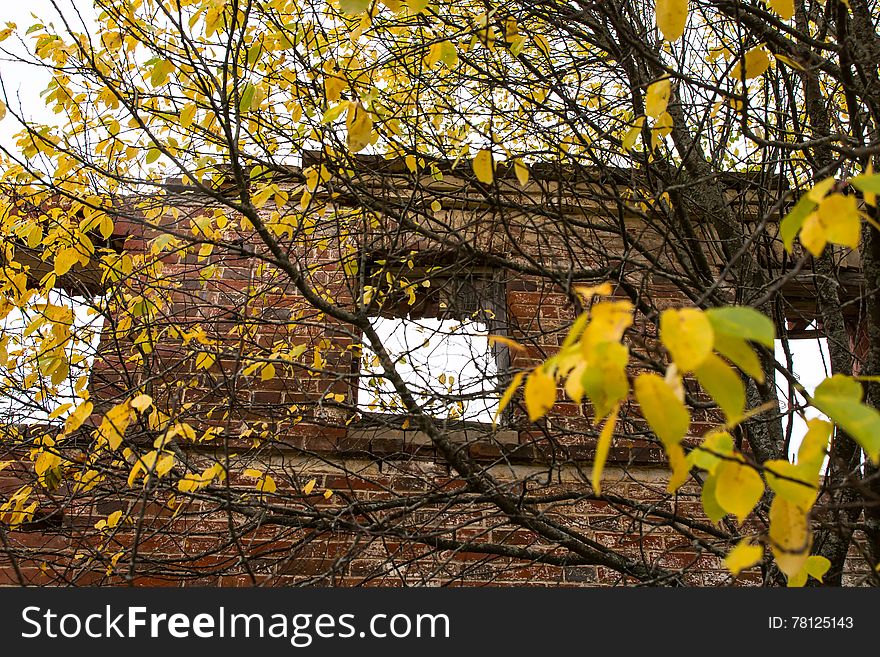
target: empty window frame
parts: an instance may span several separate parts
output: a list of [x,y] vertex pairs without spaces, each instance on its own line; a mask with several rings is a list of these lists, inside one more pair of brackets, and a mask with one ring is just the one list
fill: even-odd
[[[491,423],[498,408],[503,377],[508,369],[508,354],[503,346],[490,343],[489,336],[502,330],[504,315],[504,286],[490,269],[450,273],[443,267],[409,268],[386,277],[386,284],[400,292],[385,296],[380,303],[375,304],[370,323],[395,365],[398,373],[422,411],[438,419]],[[407,414],[402,399],[388,378],[368,340],[364,338],[358,389],[358,407],[363,413]]]
[[78,395],[88,384],[88,376],[98,348],[104,318],[94,301],[57,289],[51,291],[47,298],[32,298],[24,308],[11,307],[0,319],[0,424],[30,424],[60,421],[81,401]]
[[[832,373],[827,341],[817,329],[815,321],[799,320],[788,322],[788,330],[785,344],[780,338],[775,341],[775,357],[779,363],[788,364],[790,355],[791,371],[808,394],[812,394],[816,386]],[[802,408],[801,412],[786,412],[783,416],[783,428],[787,436],[790,432],[789,452],[788,456],[790,461],[794,461],[799,447],[807,430],[806,420],[817,417],[828,419],[813,407],[804,407],[805,399],[789,382],[786,378],[777,372],[776,384],[783,411],[795,408]],[[788,351],[786,355],[786,342]]]

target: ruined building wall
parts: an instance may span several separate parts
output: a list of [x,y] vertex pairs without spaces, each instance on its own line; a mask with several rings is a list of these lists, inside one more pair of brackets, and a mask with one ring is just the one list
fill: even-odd
[[[133,274],[109,308],[89,387],[96,414],[80,433],[85,442],[103,412],[138,392],[151,395],[162,416],[133,415],[117,454],[124,459],[147,450],[173,416],[177,461],[166,486],[108,478],[83,497],[67,486],[42,493],[40,519],[6,535],[6,556],[0,556],[0,582],[180,585],[613,585],[637,581],[611,564],[587,563],[562,549],[547,550],[547,538],[516,523],[483,494],[477,493],[406,414],[374,414],[357,405],[362,335],[358,329],[317,309],[284,264],[292,264],[315,296],[354,311],[366,285],[394,288],[383,303],[374,302],[376,316],[438,313],[457,298],[444,293],[456,280],[477,281],[484,295],[475,307],[494,331],[523,345],[494,347],[502,367],[493,386],[503,390],[513,373],[535,366],[557,350],[582,305],[566,276],[615,282],[615,298],[636,299],[636,320],[627,338],[633,350],[659,358],[654,320],[663,307],[693,303],[669,277],[657,274],[658,261],[671,273],[681,266],[675,237],[653,222],[651,205],[621,207],[610,200],[620,196],[606,185],[574,186],[536,176],[525,190],[509,184],[509,194],[492,202],[453,176],[413,188],[404,176],[385,175],[360,178],[393,208],[409,207],[408,214],[371,212],[339,195],[312,198],[309,211],[275,233],[285,249],[283,262],[264,247],[255,231],[235,218],[219,229],[214,203],[183,191],[174,199],[175,212],[117,224],[129,252],[162,269],[159,279]],[[504,492],[521,498],[543,518],[598,549],[612,548],[638,567],[663,569],[657,584],[714,585],[733,581],[718,557],[728,546],[719,541],[717,554],[696,546],[691,534],[711,537],[714,527],[702,517],[699,485],[687,484],[673,496],[666,493],[668,474],[663,454],[630,399],[622,411],[599,499],[591,493],[590,476],[597,433],[589,403],[574,404],[559,391],[558,402],[544,421],[529,423],[518,396],[497,425],[437,419],[442,434],[490,475]],[[220,463],[229,477],[187,494],[172,483]],[[197,217],[207,217],[226,248],[179,251],[186,239],[203,238]],[[116,323],[113,306],[141,304],[154,330]],[[261,208],[267,221],[285,205],[301,203],[302,184],[281,185],[284,194]],[[6,492],[21,486],[20,468],[30,467],[25,453],[21,463],[0,471],[0,489]],[[711,407],[695,411],[691,435],[701,435],[718,420]],[[82,538],[116,511],[123,511],[121,523],[82,544]],[[792,288],[790,310],[810,314],[809,298]],[[272,477],[274,490],[258,491],[249,469]],[[746,211],[756,200],[735,189],[730,198]],[[670,521],[679,512],[698,523],[684,531]],[[714,267],[722,267],[724,253],[708,253]],[[759,572],[750,572],[739,581],[759,582]]]

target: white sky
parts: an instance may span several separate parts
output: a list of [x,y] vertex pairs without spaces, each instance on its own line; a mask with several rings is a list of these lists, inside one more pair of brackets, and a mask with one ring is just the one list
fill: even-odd
[[[19,97],[26,117],[39,122],[47,123],[52,122],[53,114],[45,108],[40,100],[39,92],[46,88],[50,78],[44,69],[19,61],[4,52],[0,56],[0,76],[5,94],[4,100],[11,110],[17,113],[19,109]],[[31,25],[38,22],[31,14],[32,12],[49,22],[57,15],[49,0],[3,0],[0,4],[0,27],[4,27],[9,22],[14,22],[22,33]],[[0,124],[0,143],[11,150],[13,144],[12,135],[19,131],[21,127],[10,112]],[[15,54],[24,52],[15,34],[0,43],[0,49]],[[92,4],[81,0],[77,4],[82,7]],[[65,7],[65,0],[60,0],[59,7]]]
[[[789,347],[792,356],[793,370],[799,381],[809,394],[812,394],[816,386],[825,378],[830,375],[830,358],[827,345],[827,338],[813,339],[789,340]],[[806,423],[795,413],[792,417],[792,438],[789,451],[790,461],[796,453],[802,439],[806,432]],[[781,375],[777,375],[776,382],[779,393],[781,407],[785,409],[789,392],[788,383]],[[786,357],[781,345],[781,341],[777,340],[775,352],[778,362],[786,364]],[[813,408],[808,408],[804,413],[807,418],[826,417]],[[804,400],[798,396],[800,403]]]

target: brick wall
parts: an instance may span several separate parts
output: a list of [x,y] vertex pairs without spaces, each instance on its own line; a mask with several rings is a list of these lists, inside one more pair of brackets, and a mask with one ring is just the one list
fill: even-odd
[[[175,203],[180,213],[128,226],[128,250],[161,270],[156,277],[132,275],[114,296],[90,387],[97,411],[106,410],[136,391],[149,393],[166,416],[191,427],[198,440],[176,440],[177,465],[166,480],[128,486],[125,475],[108,478],[87,495],[75,495],[68,486],[41,492],[40,514],[22,531],[7,532],[0,583],[187,585],[590,585],[636,584],[636,578],[609,565],[590,563],[515,522],[484,494],[474,492],[432,442],[405,417],[370,418],[355,407],[360,332],[316,309],[250,229],[233,220],[221,234],[227,247],[199,256],[196,250],[151,252],[157,238],[171,229],[192,238],[191,217],[213,216],[204,199],[183,196]],[[578,310],[576,295],[562,283],[559,269],[607,270],[609,279],[622,281],[615,294],[642,303],[628,339],[633,350],[659,357],[651,311],[690,302],[678,287],[651,274],[651,257],[678,268],[669,238],[633,216],[625,218],[654,251],[640,254],[600,227],[617,222],[614,211],[601,215],[601,192],[562,190],[553,180],[536,180],[530,194],[553,201],[583,223],[598,215],[598,228],[584,228],[576,239],[544,217],[487,207],[477,194],[457,194],[449,209],[416,215],[421,233],[393,218],[357,214],[341,226],[329,198],[317,199],[311,227],[296,226],[281,242],[314,294],[354,311],[367,265],[393,255],[438,254],[436,262],[459,273],[478,267],[493,272],[503,291],[503,332],[525,347],[508,355],[511,371],[532,367],[557,350]],[[594,497],[589,482],[596,435],[589,404],[573,404],[560,393],[557,404],[545,421],[529,424],[518,401],[501,427],[439,423],[442,434],[490,476],[505,495],[521,498],[543,518],[599,550],[610,548],[632,564],[660,569],[656,584],[716,585],[733,582],[719,559],[740,529],[726,522],[718,529],[702,517],[699,486],[690,482],[673,497],[666,493],[666,460],[631,402],[624,408],[604,478],[603,498]],[[182,494],[173,482],[214,463],[224,464],[230,476],[205,490]],[[140,416],[127,431],[124,444],[135,452],[148,450],[158,431]],[[443,201],[464,183],[448,177],[441,185],[420,185],[415,204]],[[152,320],[118,330],[119,309],[154,301]],[[26,481],[29,462],[23,459],[0,473],[0,489],[7,495]],[[694,412],[693,435],[701,434],[718,419],[710,408]],[[247,468],[271,474],[277,490],[261,495]],[[116,511],[124,511],[121,524],[102,533],[92,528]],[[520,269],[494,267],[490,258],[471,258],[475,252],[503,257]],[[759,572],[742,574],[739,583],[760,583]],[[622,270],[614,255],[626,252],[632,263]],[[392,185],[391,200],[399,200],[409,188]],[[436,240],[425,235],[434,224],[446,227]],[[675,526],[674,515],[690,519],[692,526]],[[695,537],[706,539],[716,550],[700,547]],[[359,257],[357,274],[344,262]],[[860,575],[854,560],[851,581]],[[262,375],[271,363],[275,376]]]

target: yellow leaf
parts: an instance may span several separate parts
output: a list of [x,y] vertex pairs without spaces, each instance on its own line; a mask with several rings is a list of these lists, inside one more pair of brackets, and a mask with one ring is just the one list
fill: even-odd
[[526,351],[526,347],[509,337],[500,335],[493,334],[488,336],[488,341],[490,345],[501,344],[515,351],[520,352]]
[[584,393],[583,377],[588,365],[586,361],[581,361],[571,369],[567,376],[564,389],[568,397],[576,403],[581,403]]
[[358,152],[364,148],[370,143],[372,135],[373,122],[365,108],[359,103],[352,103],[353,107],[349,109],[347,116],[347,144],[350,151],[354,152]]
[[635,119],[634,118],[633,124],[626,132],[622,141],[622,146],[624,150],[631,150],[634,148],[643,126],[646,118],[644,115],[641,115]]
[[716,485],[715,496],[718,503],[724,510],[735,515],[742,522],[759,501],[764,491],[764,484],[759,474],[752,468],[738,461],[732,460],[725,460],[718,467],[716,471]]
[[258,481],[256,488],[263,493],[274,493],[277,489],[276,483],[273,478],[269,475],[265,475],[262,479]]
[[347,85],[346,81],[339,77],[329,76],[324,79],[324,85],[325,95],[328,103],[334,103],[340,100],[342,91],[344,90]]
[[98,430],[98,434],[102,439],[107,441],[113,450],[117,449],[120,445],[127,428],[132,420],[131,406],[126,402],[114,407],[107,412]]
[[348,14],[357,15],[366,13],[371,3],[371,0],[339,0],[339,6],[342,11]]
[[711,353],[694,371],[695,375],[702,386],[716,402],[727,418],[727,426],[733,426],[741,419],[746,400],[745,386],[739,375],[718,356]]
[[702,310],[691,308],[685,308],[680,310],[668,309],[663,311],[660,318],[660,329],[661,341],[669,351],[680,372],[685,373],[695,370],[711,353],[714,341],[714,333],[711,323]]
[[738,62],[731,70],[731,76],[740,80],[743,76],[743,68],[746,80],[760,76],[769,68],[770,62],[768,55],[762,48],[754,48],[746,53],[743,58],[742,62]]
[[0,101],[0,121],[1,121],[5,118],[7,113],[7,109],[5,103],[2,101]]
[[651,148],[656,149],[661,142],[672,132],[673,122],[671,115],[667,112],[663,112],[656,120],[654,125],[651,130]]
[[179,116],[179,123],[182,128],[187,129],[192,125],[197,107],[194,103],[189,103],[181,109]]
[[544,416],[554,405],[556,398],[556,386],[555,379],[545,372],[540,366],[529,375],[524,390],[524,397],[529,418],[533,422]]
[[306,187],[308,192],[312,193],[316,190],[319,180],[319,173],[316,167],[310,167],[303,172],[305,176],[306,182]]
[[525,372],[518,372],[513,378],[510,384],[505,391],[500,399],[498,407],[493,418],[493,426],[495,425],[504,410],[510,402],[520,385]]
[[610,448],[619,409],[619,405],[614,408],[603,427],[598,440],[595,454],[591,477],[594,494],[598,496],[601,495],[601,478],[605,463],[607,459]]
[[263,367],[260,373],[260,377],[262,381],[267,381],[275,378],[276,372],[274,365],[270,363]]
[[551,57],[551,53],[549,44],[547,40],[544,36],[540,35],[534,35],[533,40],[537,48],[547,57]]
[[612,294],[613,289],[610,282],[605,282],[594,286],[575,286],[573,290],[586,300],[584,301],[590,301],[595,296],[608,296]]
[[206,352],[202,352],[197,355],[195,364],[197,370],[204,369],[210,369],[213,365],[215,361],[215,357],[211,354]]
[[791,19],[794,14],[794,0],[768,0],[768,3],[772,9],[778,13],[782,19],[787,20]]
[[60,456],[51,452],[45,451],[41,451],[34,464],[34,469],[37,475],[42,475],[47,471],[57,467],[61,462]]
[[514,171],[517,179],[522,187],[526,186],[529,180],[529,170],[527,166],[517,158],[514,162]]
[[818,494],[819,474],[818,470],[813,474],[810,469],[800,464],[793,464],[785,460],[767,460],[763,465],[768,486],[778,495],[786,499],[802,511],[807,512],[813,505]]
[[690,465],[684,452],[680,445],[676,444],[674,445],[668,445],[664,447],[672,470],[672,474],[667,489],[669,493],[673,494],[687,481],[690,470]]
[[802,246],[815,257],[819,257],[827,244],[827,232],[824,226],[820,220],[817,212],[811,212],[804,221],[799,236]]
[[734,443],[733,438],[728,432],[715,430],[708,433],[703,439],[702,443],[696,448],[690,452],[689,458],[694,465],[707,471],[712,474],[716,472],[718,465],[723,462],[723,457],[731,456],[734,452]]
[[54,264],[54,271],[57,276],[64,276],[73,266],[73,265],[79,262],[80,258],[79,252],[75,248],[69,247],[61,250],[56,256]]
[[811,555],[807,560],[804,568],[807,573],[822,583],[824,576],[830,568],[831,562],[826,557],[819,555]]
[[831,423],[817,418],[807,419],[807,431],[803,438],[797,454],[797,463],[811,472],[819,473],[826,456],[829,441],[833,427]]
[[812,539],[806,513],[781,496],[776,496],[771,504],[769,515],[769,535],[773,553],[780,570],[789,577],[796,576],[806,564],[811,546]]
[[116,527],[121,519],[123,511],[117,510],[109,515],[107,518],[106,525],[111,528]]
[[459,60],[457,49],[452,41],[444,41],[439,45],[441,46],[440,53],[440,59],[450,69],[454,68],[458,64]]
[[629,393],[629,385],[626,373],[626,367],[628,363],[628,348],[620,343],[611,341],[597,343],[590,352],[586,367],[581,375],[580,381],[593,406],[594,414],[593,422],[599,422],[611,412],[616,404],[626,398]]
[[132,399],[130,402],[131,407],[138,411],[143,412],[147,410],[152,404],[153,400],[149,395],[144,394],[140,394]]
[[848,196],[838,193],[834,193],[823,199],[819,205],[817,211],[818,218],[825,228],[825,234],[827,241],[854,249],[858,249],[861,230],[861,224],[855,196]]
[[[589,323],[585,329],[581,343],[584,356],[588,361],[595,357],[594,351],[597,346],[606,343],[620,341],[624,333],[632,324],[632,304],[628,301],[603,301],[595,304],[591,310]],[[606,288],[603,283],[595,293],[602,294]],[[579,289],[579,293],[583,295],[588,289]]]
[[774,58],[790,67],[800,71],[805,71],[804,67],[794,60],[790,58],[780,54],[774,54]]
[[316,479],[312,479],[303,487],[303,494],[307,495],[311,494],[317,482]]
[[686,434],[690,423],[690,416],[687,409],[663,378],[653,373],[643,373],[638,376],[635,382],[634,389],[636,399],[640,406],[642,414],[665,447],[678,445]]
[[334,494],[332,490],[328,489],[324,491],[323,496],[326,499],[330,499],[333,495]]
[[70,433],[79,428],[88,417],[92,414],[93,408],[93,403],[86,401],[80,404],[66,419],[64,427],[64,433]]
[[667,78],[652,83],[648,88],[645,99],[645,110],[647,115],[653,118],[656,118],[666,111],[671,92],[671,81]]
[[818,204],[820,202],[827,196],[836,183],[836,179],[832,176],[830,176],[815,184],[806,194],[807,198]]
[[244,470],[243,475],[247,477],[256,478],[258,479],[263,477],[263,472],[259,470],[250,468]]
[[759,545],[754,545],[750,544],[748,539],[742,539],[728,554],[724,560],[725,565],[732,574],[736,577],[741,571],[749,568],[760,562],[763,556],[763,548]]
[[56,408],[48,415],[48,419],[52,420],[62,416],[66,411],[70,409],[73,405],[69,403],[66,403],[61,405]]
[[494,165],[491,151],[484,149],[477,154],[472,163],[473,170],[478,180],[487,185],[492,183],[494,179]]
[[680,38],[683,33],[687,19],[688,9],[688,0],[656,0],[655,8],[656,16],[656,25],[666,39],[673,42]]
[[175,457],[173,453],[164,453],[159,459],[156,465],[155,471],[158,476],[161,477],[165,476],[174,466],[175,462]]

